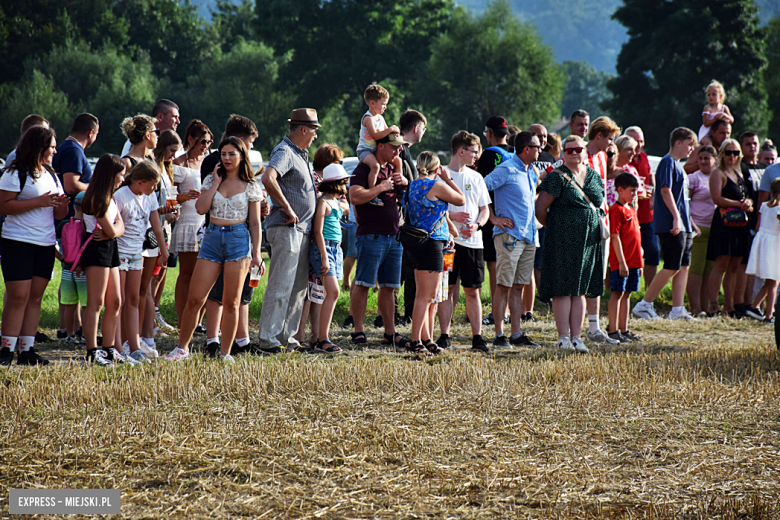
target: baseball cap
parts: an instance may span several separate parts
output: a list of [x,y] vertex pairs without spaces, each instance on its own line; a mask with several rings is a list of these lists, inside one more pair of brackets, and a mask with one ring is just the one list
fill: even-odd
[[85,193],[85,191],[80,191],[74,198],[74,206],[81,206],[82,201]]
[[492,116],[486,122],[485,126],[490,129],[496,134],[500,136],[504,136],[509,134],[508,125],[507,120],[500,116]]
[[391,133],[386,136],[380,139],[375,140],[378,143],[385,143],[390,144],[393,146],[409,145],[410,143],[407,142],[402,138],[396,134]]

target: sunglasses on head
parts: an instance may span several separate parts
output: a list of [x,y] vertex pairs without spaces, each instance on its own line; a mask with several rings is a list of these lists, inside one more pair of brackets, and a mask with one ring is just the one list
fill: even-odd
[[724,150],[723,154],[725,155],[723,156],[732,156],[737,157],[739,156],[741,152],[738,150]]
[[564,152],[569,155],[574,154],[578,154],[582,153],[583,149],[583,147],[572,147],[570,148],[566,148],[565,147]]

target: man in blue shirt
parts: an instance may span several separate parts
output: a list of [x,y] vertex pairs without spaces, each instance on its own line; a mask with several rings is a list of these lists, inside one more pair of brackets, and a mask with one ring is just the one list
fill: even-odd
[[653,307],[654,300],[669,280],[672,279],[672,290],[673,308],[669,315],[670,319],[694,320],[684,307],[684,298],[694,234],[699,234],[699,230],[691,219],[689,187],[688,177],[680,161],[689,157],[697,142],[696,134],[692,130],[683,127],[673,130],[670,139],[670,151],[660,162],[656,172],[653,229],[659,240],[662,254],[663,268],[653,279],[643,298],[633,309],[633,314],[644,319],[654,320],[661,319],[656,313]]
[[94,115],[87,113],[81,113],[75,119],[70,134],[60,145],[52,161],[52,166],[59,176],[65,192],[70,198],[66,220],[75,215],[73,201],[78,193],[85,191],[92,176],[92,170],[84,151],[96,141],[99,129],[99,121]]
[[[488,191],[493,192],[493,205],[490,218],[494,221],[493,238],[496,251],[496,290],[493,296],[493,312],[496,334],[493,346],[506,348],[515,345],[538,347],[520,328],[523,305],[523,287],[531,282],[536,246],[535,197],[538,178],[533,166],[539,155],[541,146],[538,138],[533,132],[523,131],[515,136],[515,147],[516,155],[498,166],[484,179]],[[508,296],[512,334],[509,342],[503,332],[503,320]]]

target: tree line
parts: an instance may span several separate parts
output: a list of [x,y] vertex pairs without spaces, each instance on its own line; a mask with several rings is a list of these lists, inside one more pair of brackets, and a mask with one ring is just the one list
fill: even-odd
[[[555,63],[552,48],[543,44],[534,25],[516,18],[506,0],[494,0],[478,15],[456,4],[455,0],[294,0],[218,0],[209,23],[187,2],[172,0],[31,0],[0,3],[0,115],[6,123],[0,130],[0,150],[6,155],[18,138],[18,124],[29,112],[44,115],[63,139],[75,114],[86,110],[100,117],[102,131],[90,155],[119,151],[124,141],[118,126],[124,116],[149,111],[157,98],[171,98],[180,105],[184,124],[194,117],[202,119],[218,137],[230,113],[240,113],[256,121],[260,133],[255,147],[267,153],[280,138],[292,107],[315,107],[324,126],[319,142],[335,141],[349,153],[356,145],[358,120],[366,108],[361,95],[368,84],[378,81],[392,93],[386,119],[393,122],[408,107],[422,111],[429,119],[426,148],[447,150],[451,134],[462,128],[481,135],[486,118],[499,113],[521,128],[537,122],[551,124],[577,106],[598,115],[606,112],[623,124],[646,125],[649,151],[661,154],[667,131],[683,123],[697,129],[704,100],[703,88],[713,77],[721,80],[729,90],[731,111],[760,133],[769,127],[772,106],[766,90],[780,81],[765,42],[778,40],[780,22],[774,21],[765,29],[758,28],[755,5],[749,0],[712,5],[700,0],[688,3],[625,0],[614,17],[629,28],[629,40],[620,53],[617,77],[611,77],[582,62]],[[677,22],[640,26],[650,16],[664,16]],[[673,31],[694,20],[686,37]],[[702,19],[715,30],[700,32]]]

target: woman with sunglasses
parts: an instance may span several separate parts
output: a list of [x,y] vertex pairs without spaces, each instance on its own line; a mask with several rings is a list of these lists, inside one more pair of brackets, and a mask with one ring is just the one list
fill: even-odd
[[[747,213],[753,212],[752,201],[748,196],[740,165],[742,156],[740,144],[735,139],[727,139],[721,145],[718,157],[717,167],[712,170],[709,179],[710,194],[716,206],[711,223],[707,259],[715,262],[711,273],[709,292],[710,298],[709,313],[720,314],[718,307],[718,297],[722,282],[724,298],[723,311],[731,317],[738,317],[734,308],[734,300],[737,270],[743,257],[748,256],[750,249],[750,232],[747,223]],[[744,223],[730,221],[729,216],[741,212],[745,215]]]
[[581,336],[586,309],[585,298],[600,297],[603,291],[603,253],[598,219],[605,217],[601,207],[604,196],[603,187],[599,173],[588,166],[584,140],[578,136],[573,135],[566,138],[563,144],[563,164],[549,173],[541,183],[536,204],[536,216],[540,223],[547,226],[539,292],[540,298],[552,298],[552,306],[559,338],[558,348],[588,353]]
[[[185,146],[186,152],[174,161],[174,180],[179,192],[178,201],[181,205],[181,213],[174,230],[170,248],[170,252],[179,256],[179,273],[175,288],[175,299],[178,324],[182,323],[182,316],[190,284],[200,248],[198,236],[205,221],[205,216],[198,213],[195,207],[196,201],[200,195],[201,185],[200,169],[205,155],[209,153],[213,140],[213,134],[205,123],[197,119],[190,122],[185,133]],[[199,318],[197,324],[201,322],[205,308],[199,311]]]
[[152,159],[152,151],[157,146],[158,138],[161,132],[155,126],[155,119],[146,115],[140,114],[133,117],[129,117],[124,119],[120,126],[123,133],[128,139],[130,143],[130,149],[126,155],[122,157],[127,173],[137,164],[141,161],[148,158]]

